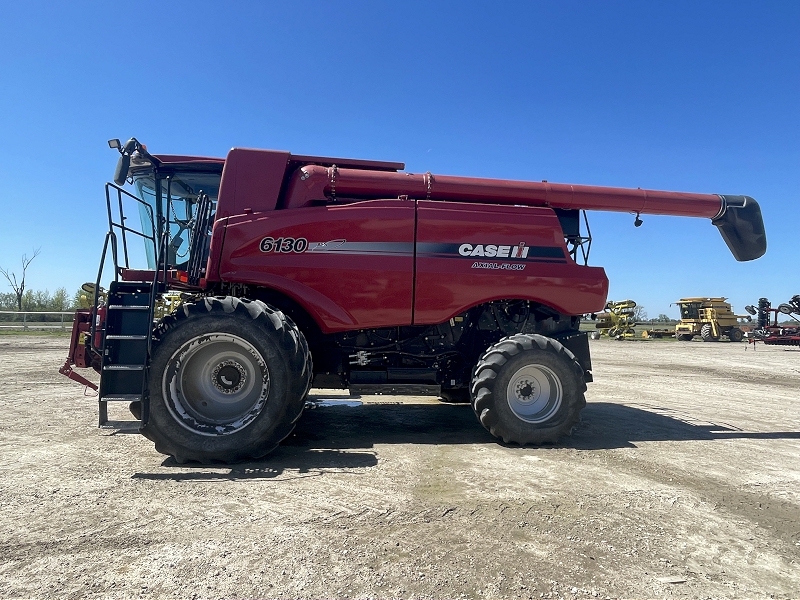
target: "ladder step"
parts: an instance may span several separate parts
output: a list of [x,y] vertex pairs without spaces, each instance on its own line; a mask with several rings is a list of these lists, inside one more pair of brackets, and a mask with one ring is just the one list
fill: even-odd
[[149,306],[145,305],[144,306],[134,305],[109,305],[107,310],[149,310]]
[[106,336],[106,339],[115,340],[146,340],[148,336],[144,335],[114,335],[110,334]]
[[133,402],[142,400],[142,396],[137,394],[118,394],[114,395],[104,396],[100,397],[100,401],[106,402],[110,401]]
[[144,365],[122,364],[103,365],[103,370],[122,371],[140,371],[145,369]]

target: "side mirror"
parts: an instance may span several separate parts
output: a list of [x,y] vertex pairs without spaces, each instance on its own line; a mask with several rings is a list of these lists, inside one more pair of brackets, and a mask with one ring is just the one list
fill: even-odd
[[114,177],[114,181],[116,185],[120,186],[124,184],[127,179],[132,153],[139,149],[140,145],[136,138],[132,138],[125,143],[124,147],[120,147],[119,139],[109,140],[109,146],[120,151],[121,155],[116,168]]
[[123,185],[127,179],[131,159],[130,154],[123,153],[120,157],[117,164],[114,176],[114,183],[119,186]]

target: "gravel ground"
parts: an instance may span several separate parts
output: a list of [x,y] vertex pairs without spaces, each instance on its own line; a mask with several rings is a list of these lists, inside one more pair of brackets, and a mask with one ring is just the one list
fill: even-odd
[[0,354],[6,373],[0,395],[2,418],[0,442],[0,597],[366,598],[436,598],[799,597],[800,586],[800,350],[727,343],[656,341],[592,341],[596,382],[590,384],[582,422],[560,445],[534,448],[503,447],[484,431],[468,406],[442,404],[429,397],[359,397],[313,389],[313,407],[305,412],[293,436],[265,460],[222,468],[179,466],[156,452],[145,438],[116,429],[97,429],[96,401],[56,372],[66,355],[67,337],[2,336]]

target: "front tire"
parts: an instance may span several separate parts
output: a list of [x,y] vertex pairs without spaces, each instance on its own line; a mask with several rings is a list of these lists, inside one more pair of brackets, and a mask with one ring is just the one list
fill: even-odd
[[701,337],[704,342],[715,342],[719,340],[719,336],[715,336],[713,333],[713,329],[711,323],[707,323],[702,326],[701,331]]
[[262,457],[275,448],[292,430],[303,409],[312,373],[310,356],[305,338],[291,320],[282,313],[261,302],[229,297],[212,297],[185,304],[161,322],[158,339],[154,341],[148,380],[150,398],[148,422],[141,429],[142,434],[155,443],[156,451],[175,457],[176,462],[231,462]]
[[518,334],[503,339],[485,352],[475,369],[472,384],[473,408],[481,423],[491,434],[507,443],[526,444],[556,443],[561,436],[569,433],[578,421],[580,412],[586,404],[584,394],[586,387],[583,370],[572,353],[556,340],[535,334]]
[[732,328],[727,335],[731,342],[740,342],[744,339],[744,334],[742,330],[738,328]]

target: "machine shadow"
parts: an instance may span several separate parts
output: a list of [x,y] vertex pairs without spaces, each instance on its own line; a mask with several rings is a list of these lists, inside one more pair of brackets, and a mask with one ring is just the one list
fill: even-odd
[[[377,444],[409,443],[414,444],[493,444],[498,442],[480,424],[469,404],[370,404],[338,406],[324,406],[306,411],[292,436],[282,443],[282,450],[309,448],[342,450],[372,448]],[[743,438],[750,439],[800,439],[800,431],[748,432],[723,422],[698,421],[693,415],[662,406],[629,406],[605,402],[592,402],[582,411],[582,420],[574,429],[572,435],[564,438],[556,445],[542,446],[590,450],[596,450],[635,447],[636,443],[650,441],[687,441]]]
[[[214,480],[269,479],[287,475],[297,478],[319,476],[332,471],[353,472],[378,465],[374,446],[389,444],[443,445],[494,444],[499,443],[479,423],[470,406],[465,404],[362,404],[351,397],[347,400],[309,405],[292,435],[264,459],[232,465],[179,464],[169,457],[162,463],[162,467],[181,469],[182,472],[136,473],[132,478],[156,480]],[[800,431],[746,432],[728,424],[693,420],[691,416],[666,407],[650,406],[634,407],[604,402],[588,403],[572,435],[562,439],[559,444],[534,447],[506,446],[521,451],[546,451],[555,448],[568,448],[576,450],[604,450],[636,447],[637,443],[651,441],[690,441],[728,439],[800,439]]]
[[573,430],[573,435],[561,441],[563,446],[581,450],[596,450],[635,447],[638,442],[665,441],[692,441],[742,439],[800,439],[800,431],[782,431],[760,432],[746,431],[727,423],[700,420],[688,413],[663,406],[653,406],[641,405],[635,407],[603,402],[588,403],[582,414],[581,423]]
[[300,452],[292,451],[287,453],[280,447],[262,460],[228,464],[217,463],[207,464],[195,462],[179,464],[171,457],[164,460],[160,466],[176,470],[175,472],[133,473],[132,479],[171,481],[229,481],[259,479],[272,479],[286,475],[293,479],[319,476],[324,473],[346,470],[355,474],[360,469],[377,466],[377,458],[373,452],[349,452],[345,450],[332,450],[306,449]]

